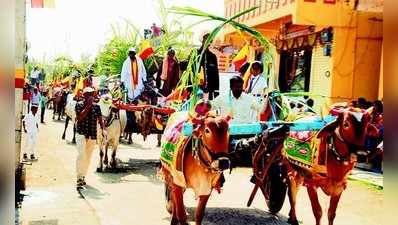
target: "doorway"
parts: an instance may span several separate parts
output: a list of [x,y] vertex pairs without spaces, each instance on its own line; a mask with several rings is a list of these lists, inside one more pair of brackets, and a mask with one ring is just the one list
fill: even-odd
[[295,49],[285,50],[281,51],[280,56],[280,64],[278,84],[281,92],[308,92],[310,87],[311,62],[312,58],[312,48],[302,48],[300,49]]

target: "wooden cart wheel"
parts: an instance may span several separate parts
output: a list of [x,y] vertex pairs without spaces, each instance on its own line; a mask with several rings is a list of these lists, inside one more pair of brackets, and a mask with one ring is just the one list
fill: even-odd
[[[262,185],[260,187],[265,198],[265,200],[271,214],[275,214],[279,212],[283,205],[285,198],[287,190],[287,169],[283,164],[279,164],[279,160],[275,160],[275,156],[280,153],[280,149],[277,149],[276,152],[269,153],[266,148],[259,148],[254,155],[253,160],[253,171],[255,176],[257,180],[261,180],[264,177]],[[264,168],[270,163],[268,170],[266,171],[267,175],[264,176]],[[282,148],[280,144],[272,147]],[[267,148],[274,149],[268,145]]]
[[271,214],[275,214],[279,212],[281,209],[284,203],[287,190],[287,171],[285,166],[276,164],[273,164],[269,170],[269,177],[265,183],[263,184],[266,193],[265,198],[266,203]]

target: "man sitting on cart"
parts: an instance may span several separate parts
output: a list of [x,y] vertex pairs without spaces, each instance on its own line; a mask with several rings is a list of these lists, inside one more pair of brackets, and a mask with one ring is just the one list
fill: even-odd
[[[217,111],[218,114],[225,115],[229,114],[232,118],[232,123],[239,124],[243,124],[254,123],[259,121],[259,117],[260,111],[264,108],[256,100],[254,96],[243,92],[243,86],[244,80],[239,76],[235,76],[230,79],[230,91],[226,94],[220,95],[215,98],[211,103],[212,109]],[[250,159],[251,151],[247,151],[243,152],[241,151],[236,153],[237,158],[234,163],[236,167],[237,165],[241,166],[246,165],[252,161],[248,160],[247,164],[245,159]],[[235,146],[238,140],[255,136],[253,135],[241,135],[237,136],[230,136],[230,152],[235,151]]]
[[[136,56],[136,52],[135,48],[130,48],[128,51],[128,57],[124,62],[122,67],[121,76],[121,85],[127,92],[127,102],[125,103],[132,104],[138,104],[138,100],[144,90],[144,83],[147,77],[145,68],[142,59],[138,56]],[[127,110],[127,120],[126,133],[132,133],[133,131],[135,117],[133,112]],[[131,142],[129,139],[129,143]]]
[[146,71],[142,59],[138,56],[136,56],[136,52],[135,48],[130,48],[128,52],[128,58],[124,62],[122,68],[121,75],[121,79],[122,85],[127,91],[127,98],[128,96],[127,103],[137,103],[138,99],[144,90],[144,81],[146,81]]
[[228,93],[217,96],[211,103],[212,105],[212,109],[217,110],[219,114],[224,115],[229,114],[232,118],[232,123],[253,123],[259,121],[258,116],[262,106],[257,103],[255,98],[251,95],[243,92],[243,86],[244,80],[239,76],[233,76],[230,80],[230,89],[231,89]]

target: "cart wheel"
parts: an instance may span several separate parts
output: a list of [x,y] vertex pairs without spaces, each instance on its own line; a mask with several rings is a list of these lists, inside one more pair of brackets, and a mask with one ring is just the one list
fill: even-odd
[[166,205],[166,209],[170,215],[171,214],[172,214],[173,203],[171,199],[171,195],[169,186],[165,183],[165,195]]
[[265,196],[266,202],[267,205],[271,214],[275,214],[279,212],[283,206],[287,190],[287,171],[285,166],[275,165],[275,164],[271,166],[270,170],[270,174],[269,178],[265,184],[264,183],[265,188],[264,188],[267,194],[267,196]]

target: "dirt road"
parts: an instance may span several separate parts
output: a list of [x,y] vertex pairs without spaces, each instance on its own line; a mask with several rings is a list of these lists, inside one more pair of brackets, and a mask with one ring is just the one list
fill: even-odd
[[[117,173],[95,173],[98,159],[98,150],[94,153],[90,170],[87,180],[88,186],[80,195],[75,189],[75,168],[76,150],[74,146],[61,139],[63,123],[51,120],[48,115],[46,125],[40,126],[39,149],[39,160],[27,167],[27,190],[19,213],[21,225],[121,225],[164,225],[169,224],[170,218],[165,209],[164,193],[163,184],[156,178],[156,168],[158,164],[159,150],[156,146],[156,137],[151,135],[145,144],[140,136],[134,136],[134,145],[121,145],[118,154],[121,172]],[[262,224],[286,224],[289,207],[286,197],[285,204],[278,217],[269,214],[263,197],[259,191],[250,209],[245,206],[253,185],[249,181],[251,170],[247,168],[238,168],[231,174],[226,174],[226,181],[223,192],[219,194],[215,193],[210,197],[203,225],[212,225],[245,224],[249,225]],[[343,194],[337,213],[335,225],[375,225],[380,224],[384,192],[356,181],[350,181],[347,189]],[[306,190],[302,189],[299,193],[298,198],[297,214],[301,223],[308,225],[315,224]],[[191,192],[187,191],[185,198],[191,224],[193,224],[193,211],[196,203]],[[328,200],[324,195],[320,193],[320,201],[324,211],[323,224],[328,224],[326,220]],[[71,126],[67,138],[71,140]]]

